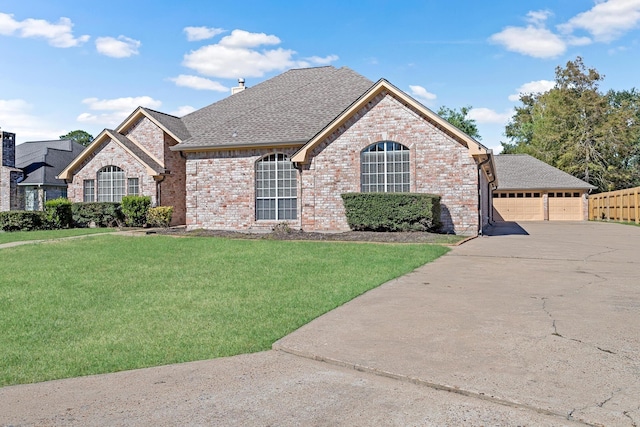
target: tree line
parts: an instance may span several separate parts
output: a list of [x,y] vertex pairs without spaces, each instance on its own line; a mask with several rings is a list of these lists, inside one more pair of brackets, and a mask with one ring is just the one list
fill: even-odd
[[504,130],[509,142],[502,142],[504,154],[522,153],[529,154],[581,179],[597,187],[600,192],[640,186],[640,92],[633,88],[629,90],[610,90],[605,93],[599,89],[599,84],[605,77],[596,70],[585,66],[580,56],[563,67],[557,66],[555,72],[555,86],[547,92],[534,94],[523,94],[520,98],[520,104]]

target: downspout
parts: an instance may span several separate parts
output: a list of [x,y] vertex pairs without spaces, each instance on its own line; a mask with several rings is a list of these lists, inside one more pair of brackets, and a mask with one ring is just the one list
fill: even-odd
[[300,226],[300,230],[302,230],[303,216],[303,198],[302,191],[303,193],[302,171],[303,171],[302,164],[298,162],[292,162],[293,168],[297,170],[299,173],[299,178],[300,176],[299,183],[300,184],[299,189],[300,196],[298,199],[299,212],[300,214],[299,220]]
[[482,167],[490,161],[490,156],[488,156],[487,159],[479,163],[477,167],[477,182],[478,204],[478,235],[482,236],[483,234],[482,206],[482,202],[481,173]]
[[161,206],[161,182],[164,181],[165,177],[164,175],[161,175],[157,177],[153,177],[156,183],[156,201],[155,206]]

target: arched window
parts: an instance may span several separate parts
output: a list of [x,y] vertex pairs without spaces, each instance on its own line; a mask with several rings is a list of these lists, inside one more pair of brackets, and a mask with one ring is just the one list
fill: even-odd
[[120,202],[125,194],[125,175],[123,170],[115,166],[106,166],[98,171],[97,176],[97,182],[98,186],[97,191],[97,202]]
[[361,156],[361,192],[410,192],[410,173],[409,150],[406,146],[395,142],[387,141],[383,141],[371,145],[362,151]]
[[293,220],[297,218],[297,172],[287,156],[283,154],[273,154],[263,158],[256,163],[256,220]]

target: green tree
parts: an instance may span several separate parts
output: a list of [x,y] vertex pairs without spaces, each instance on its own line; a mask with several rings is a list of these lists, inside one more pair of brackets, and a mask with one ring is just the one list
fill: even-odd
[[438,109],[437,114],[470,136],[479,141],[481,137],[478,131],[475,120],[468,117],[468,113],[473,108],[470,106],[463,107],[459,110],[451,109],[445,106],[442,106]]
[[506,127],[505,134],[511,141],[503,144],[503,153],[526,153],[540,159],[596,186],[601,192],[637,185],[640,181],[640,171],[631,165],[638,160],[638,132],[640,124],[637,107],[640,103],[636,91],[604,94],[599,91],[599,83],[604,77],[594,69],[587,69],[579,56],[576,60],[568,62],[565,68],[556,67],[555,87],[543,94],[524,94],[520,100],[522,104],[516,108],[515,113]]
[[75,130],[70,132],[65,135],[61,135],[59,139],[69,139],[74,141],[84,146],[88,146],[92,142],[94,138],[91,134],[83,130]]

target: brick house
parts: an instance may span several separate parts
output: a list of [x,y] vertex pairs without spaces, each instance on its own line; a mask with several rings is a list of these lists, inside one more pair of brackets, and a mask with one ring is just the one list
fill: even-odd
[[282,222],[309,231],[335,231],[348,230],[341,194],[348,192],[410,192],[439,194],[442,198],[442,221],[446,232],[474,235],[488,222],[491,209],[491,191],[497,184],[492,152],[384,79],[375,83],[349,69],[329,67],[290,70],[251,88],[245,88],[242,80],[231,96],[180,118],[140,107],[116,129],[103,131],[90,146],[61,173],[60,177],[70,182],[68,194],[73,201],[117,200],[125,194],[143,194],[151,196],[154,204],[171,205],[175,208],[174,223],[186,224],[188,229],[267,230]]
[[83,151],[85,147],[75,141],[66,139],[59,140],[37,141],[26,142],[15,146],[15,166],[23,172],[18,180],[17,203],[17,209],[24,210],[44,210],[45,201],[67,196],[67,184],[56,177],[67,165]]

